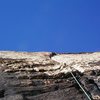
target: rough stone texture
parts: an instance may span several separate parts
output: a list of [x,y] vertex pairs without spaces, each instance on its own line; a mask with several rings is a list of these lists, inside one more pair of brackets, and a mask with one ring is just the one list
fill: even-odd
[[19,52],[1,51],[0,54],[0,100],[88,100],[84,93],[83,92],[77,84],[70,73],[71,71],[75,75],[78,80],[83,87],[91,98],[91,100],[100,100],[100,52],[91,53],[67,54],[60,54],[48,52],[33,52],[35,53]]

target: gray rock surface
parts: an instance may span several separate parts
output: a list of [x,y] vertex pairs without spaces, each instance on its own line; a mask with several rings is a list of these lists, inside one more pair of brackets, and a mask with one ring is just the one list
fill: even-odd
[[0,100],[88,100],[86,96],[80,88],[72,76],[71,73],[72,72],[90,97],[94,100],[100,100],[100,52],[88,53],[68,54],[69,53],[64,54],[60,54],[49,52],[29,52],[31,53],[25,52],[17,52],[5,51],[1,51],[0,54]]

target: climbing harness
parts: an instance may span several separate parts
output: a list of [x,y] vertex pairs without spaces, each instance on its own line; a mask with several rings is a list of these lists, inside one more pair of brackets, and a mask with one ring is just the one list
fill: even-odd
[[73,71],[70,66],[69,69],[70,67],[70,72],[72,76],[78,85],[84,93],[88,99],[88,100],[92,100],[92,99],[85,90],[81,85],[75,76],[72,71]]

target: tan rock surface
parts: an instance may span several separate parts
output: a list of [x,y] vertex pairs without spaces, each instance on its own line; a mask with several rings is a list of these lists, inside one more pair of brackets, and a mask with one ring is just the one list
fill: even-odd
[[70,73],[71,71],[74,74],[82,86],[86,91],[91,98],[91,100],[100,100],[100,52],[90,53],[70,54],[60,54],[48,52],[30,52],[32,53],[24,52],[17,52],[5,51],[1,51],[0,54],[0,100],[11,100],[10,97],[13,100],[88,100],[84,93],[83,92],[77,84]]

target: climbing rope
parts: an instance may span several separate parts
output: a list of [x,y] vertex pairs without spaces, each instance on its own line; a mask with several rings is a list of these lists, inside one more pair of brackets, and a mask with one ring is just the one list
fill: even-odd
[[81,85],[75,76],[72,71],[73,71],[70,66],[70,72],[72,76],[78,85],[84,93],[88,99],[89,100],[93,100],[91,98],[85,90]]

